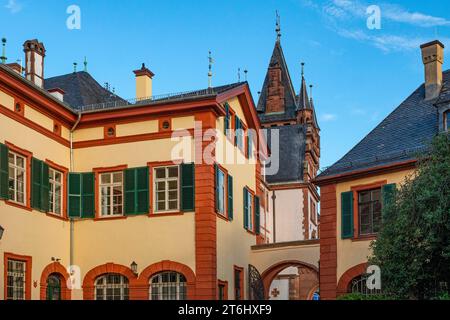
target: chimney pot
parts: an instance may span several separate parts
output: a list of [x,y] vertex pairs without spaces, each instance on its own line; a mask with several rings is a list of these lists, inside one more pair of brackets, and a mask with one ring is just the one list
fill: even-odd
[[42,88],[44,87],[44,60],[46,51],[44,45],[36,39],[25,41],[23,46],[25,54],[25,77],[34,83],[38,86]]
[[425,69],[425,100],[430,100],[434,99],[438,97],[441,91],[443,78],[442,67],[444,60],[444,45],[438,40],[437,40],[427,43],[420,46],[422,53],[422,59]]

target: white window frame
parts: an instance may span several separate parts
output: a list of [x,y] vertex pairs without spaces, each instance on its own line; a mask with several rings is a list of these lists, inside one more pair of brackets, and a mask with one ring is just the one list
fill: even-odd
[[[63,197],[64,191],[63,193],[64,183],[64,173],[50,167],[49,170],[49,181],[50,185],[49,204],[49,213],[59,216],[63,216],[63,201],[64,195]],[[56,190],[56,186],[60,186],[60,193],[59,197],[60,197],[59,203],[60,213],[56,212],[56,201],[55,201],[57,193]],[[60,175],[61,177],[60,181],[59,183],[56,179],[56,175]]]
[[[9,180],[8,183],[8,193],[12,191],[13,193],[13,198],[9,197],[9,201],[23,205],[26,205],[27,201],[27,169],[26,171],[27,165],[27,157],[14,152],[10,151],[8,157],[8,170],[13,169],[13,177],[10,176],[9,179],[14,181],[14,185],[13,189],[9,189]],[[17,189],[18,182],[17,178],[20,171],[23,171],[23,202],[17,201],[18,195],[18,187]],[[17,165],[17,159],[22,157],[23,161],[24,167],[22,168]],[[9,155],[12,155],[14,158],[14,163],[9,163]]]
[[[225,179],[226,181],[226,174],[219,167],[218,170],[218,175],[217,180],[219,193],[218,198],[218,213],[223,216],[225,217],[227,216],[226,211],[226,184]],[[222,185],[220,185],[220,179],[222,176]],[[222,204],[222,209],[221,207]]]
[[[149,281],[149,300],[153,300],[153,293],[152,291],[156,288],[158,288],[158,294],[157,292],[158,300],[169,300],[164,298],[163,288],[176,288],[175,296],[175,300],[185,300],[187,297],[187,281],[183,274],[173,271],[166,271],[157,274],[151,277]],[[169,274],[169,281],[170,279],[170,274],[176,274],[176,282],[170,282],[172,281],[165,282],[161,281],[164,274]],[[159,278],[159,283],[153,283],[154,278]],[[184,292],[184,296],[182,296],[182,288]],[[181,281],[182,277],[183,277],[185,281]]]
[[[129,281],[124,275],[118,274],[109,273],[98,277],[95,281],[94,289],[95,295],[95,300],[99,300],[98,293],[97,295],[97,290],[103,290],[103,298],[100,300],[129,300]],[[112,297],[114,297],[114,289],[120,289],[120,299],[108,299],[107,289],[112,289],[113,293]],[[118,276],[120,279],[120,283],[108,283],[107,281],[109,276]],[[126,295],[125,294],[125,289],[128,289],[127,299],[125,299]],[[105,283],[99,284],[99,283],[101,279]]]
[[[99,207],[100,217],[103,218],[119,216],[123,216],[124,210],[124,188],[123,184],[124,178],[122,171],[115,171],[113,172],[107,172],[99,173]],[[114,208],[119,206],[113,204],[115,195],[113,191],[115,187],[121,187],[121,201],[120,205],[121,209],[121,213],[114,214]],[[103,199],[102,188],[109,188],[110,193],[109,195],[110,199],[110,203],[108,207],[108,212],[105,214],[103,211]],[[102,177],[110,174],[110,183],[102,183]],[[121,182],[114,182],[114,174],[121,174]]]
[[[161,166],[153,168],[153,209],[154,207],[153,213],[157,214],[166,213],[179,212],[180,208],[180,197],[181,199],[180,190],[180,181],[181,183],[180,174],[180,166],[176,165],[172,165],[168,166]],[[175,191],[175,189],[169,191],[168,185],[169,181],[177,181],[177,207],[174,209],[169,209],[169,192],[171,191]],[[157,196],[157,182],[165,182],[165,210],[159,210],[157,203],[158,203]],[[177,177],[168,177],[169,168],[177,168]],[[165,178],[158,178],[156,172],[156,171],[161,169],[165,169]]]
[[[244,139],[245,129],[241,127],[242,128],[236,130],[237,140],[237,146],[240,150],[244,152],[245,150]],[[240,124],[242,127],[243,123],[242,120],[241,122],[240,120]]]
[[[11,297],[5,296],[5,299],[12,300],[26,300],[26,284],[27,262],[13,259],[7,259],[7,278],[5,279],[7,283],[3,284],[9,289],[8,282],[8,278],[13,276],[13,296]],[[22,265],[22,270],[20,273],[16,271],[18,265]],[[19,283],[22,283],[22,288],[18,288],[14,287]],[[13,267],[11,271],[9,267],[10,263]],[[5,294],[8,295],[8,289]],[[19,297],[19,291],[22,294]]]

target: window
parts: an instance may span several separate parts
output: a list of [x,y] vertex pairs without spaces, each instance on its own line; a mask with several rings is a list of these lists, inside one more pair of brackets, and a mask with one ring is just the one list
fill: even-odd
[[450,110],[448,110],[444,112],[444,131],[450,131]]
[[251,231],[253,230],[253,197],[251,193],[247,191],[245,197],[246,195],[246,200],[245,200],[247,205],[247,209],[246,209],[244,214],[246,215],[245,219],[247,222],[246,228]]
[[371,274],[362,274],[352,279],[352,280],[349,284],[348,293],[357,293],[363,295],[368,296],[376,294],[381,294],[381,290],[379,289],[369,289],[367,286],[367,280],[370,275]]
[[234,271],[234,275],[235,295],[235,300],[242,300],[243,298],[243,294],[242,290],[243,290],[242,286],[243,282],[243,269],[241,268],[235,267]]
[[16,260],[8,259],[7,268],[7,279],[6,290],[7,288],[6,300],[25,300],[25,292],[26,266],[26,262]]
[[311,198],[310,202],[311,212],[311,221],[315,224],[317,224],[317,217],[316,204]]
[[244,129],[242,128],[242,124],[240,121],[239,127],[240,128],[236,130],[237,144],[237,145],[239,149],[243,150],[244,144],[243,146],[243,141]]
[[154,183],[155,203],[156,212],[171,212],[179,210],[179,166],[171,166],[169,167],[160,167],[154,169],[154,175],[155,179]]
[[49,211],[57,215],[62,215],[62,204],[63,198],[62,194],[63,186],[63,173],[62,173],[51,168],[49,170],[49,178],[50,188],[49,203],[50,201]]
[[46,299],[49,300],[61,300],[61,277],[57,274],[52,274],[48,277],[47,282],[47,286]]
[[218,300],[228,300],[228,282],[226,281],[218,280]]
[[149,296],[151,300],[186,300],[186,278],[182,274],[175,272],[163,272],[153,276],[150,280],[150,292]]
[[218,169],[217,183],[218,183],[218,209],[217,207],[219,214],[220,214],[224,216],[226,215],[225,212],[225,176],[224,172],[220,169]]
[[26,158],[10,151],[9,156],[9,198],[11,201],[25,205],[26,200],[26,193],[25,189],[26,181]]
[[100,200],[101,208],[100,212],[103,217],[108,216],[123,215],[123,172],[114,172],[112,173],[104,173],[100,174],[100,188],[101,202]]
[[358,193],[359,227],[359,231],[360,235],[369,235],[374,234],[378,232],[381,224],[381,187],[376,189],[361,191]]
[[96,279],[95,284],[95,300],[129,300],[129,282],[127,278],[119,274],[106,274]]

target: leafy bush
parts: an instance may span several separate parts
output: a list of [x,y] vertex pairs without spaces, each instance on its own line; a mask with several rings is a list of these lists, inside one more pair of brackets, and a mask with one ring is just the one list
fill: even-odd
[[366,295],[358,293],[349,293],[351,294],[346,294],[338,297],[337,300],[389,300],[392,299],[382,294],[378,294]]

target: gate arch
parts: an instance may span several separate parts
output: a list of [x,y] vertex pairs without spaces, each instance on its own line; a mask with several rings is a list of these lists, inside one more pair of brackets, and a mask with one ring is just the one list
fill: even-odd
[[319,272],[317,267],[311,264],[302,261],[296,260],[286,260],[277,263],[273,265],[264,271],[261,276],[264,286],[264,291],[265,299],[269,299],[270,295],[269,291],[272,282],[279,273],[285,269],[289,267],[301,267],[311,271],[316,275],[318,280]]

